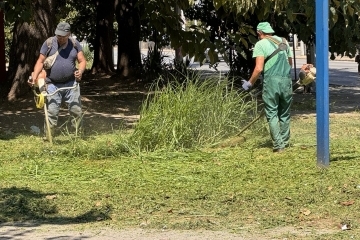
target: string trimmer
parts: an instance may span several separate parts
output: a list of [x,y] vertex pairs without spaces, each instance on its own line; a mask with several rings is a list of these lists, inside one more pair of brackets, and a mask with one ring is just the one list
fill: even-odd
[[[43,108],[44,110],[45,115],[46,131],[46,137],[49,141],[52,146],[52,137],[49,119],[48,118],[46,99],[48,96],[52,96],[56,94],[58,92],[63,90],[67,90],[74,89],[78,87],[78,83],[75,81],[74,85],[71,87],[67,87],[59,88],[55,91],[51,93],[46,92],[46,87],[44,78],[38,78],[31,87],[33,92],[35,96],[34,98],[35,98],[36,107],[40,109]],[[28,81],[31,83],[32,81],[32,77],[30,76]]]
[[[297,82],[294,83],[292,87],[293,91],[295,91],[298,87],[302,86],[306,86],[310,84],[316,80],[316,68],[311,64],[304,64],[301,69],[299,74],[299,78]],[[249,123],[238,132],[235,136],[230,139],[228,139],[223,142],[219,144],[216,145],[218,146],[222,146],[222,147],[230,144],[232,146],[237,144],[235,143],[243,142],[245,138],[241,138],[240,135],[244,132],[260,119],[265,113],[264,109],[262,109],[258,115]],[[254,91],[250,91],[249,93],[252,98],[253,99],[257,99],[258,95],[263,91],[258,89]]]

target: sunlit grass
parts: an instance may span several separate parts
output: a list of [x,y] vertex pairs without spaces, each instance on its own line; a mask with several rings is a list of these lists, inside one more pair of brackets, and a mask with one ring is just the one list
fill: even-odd
[[140,119],[135,128],[131,140],[137,143],[140,149],[150,151],[162,149],[170,150],[191,149],[213,143],[230,136],[234,135],[254,117],[254,110],[256,105],[256,101],[249,101],[245,94],[235,89],[232,82],[226,79],[212,78],[203,79],[198,75],[191,75],[186,77],[185,82],[179,83],[175,81],[171,81],[166,86],[162,87],[155,85],[154,90],[155,94],[150,96],[143,105],[140,114]]

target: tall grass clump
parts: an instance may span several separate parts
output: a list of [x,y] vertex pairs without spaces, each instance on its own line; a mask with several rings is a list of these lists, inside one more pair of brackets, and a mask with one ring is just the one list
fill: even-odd
[[90,69],[93,63],[94,55],[93,51],[90,48],[88,44],[87,44],[83,46],[83,50],[84,56],[86,60],[86,69]]
[[140,113],[140,118],[130,139],[135,144],[142,150],[148,151],[161,150],[178,150],[186,148],[194,148],[210,144],[230,136],[234,136],[241,128],[253,118],[254,108],[255,101],[249,100],[246,93],[241,93],[233,87],[233,83],[228,79],[222,79],[214,77],[204,79],[198,74],[194,73],[191,75],[187,75],[184,82],[170,81],[160,89],[159,84],[154,84],[153,89],[154,94],[149,96],[142,106]]

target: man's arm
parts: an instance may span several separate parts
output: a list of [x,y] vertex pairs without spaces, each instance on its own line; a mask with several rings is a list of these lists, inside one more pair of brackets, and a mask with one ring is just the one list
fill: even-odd
[[252,74],[249,80],[249,82],[252,86],[254,85],[261,74],[263,70],[264,66],[264,56],[260,56],[256,57],[256,64]]
[[289,64],[291,67],[292,69],[292,66],[293,62],[292,57],[288,57],[288,60]]
[[39,76],[39,75],[41,72],[43,68],[44,62],[46,58],[46,56],[42,54],[40,54],[38,59],[34,67],[34,69],[31,75],[32,79],[32,82],[28,83],[30,84],[34,84],[36,80]]
[[78,67],[78,71],[75,72],[75,77],[77,80],[77,81],[81,80],[82,76],[85,71],[86,67],[86,61],[85,57],[83,53],[83,51],[79,51],[77,55]]
[[77,60],[79,64],[78,67],[78,69],[82,71],[83,72],[85,71],[86,67],[86,61],[85,57],[83,53],[83,51],[79,51],[81,52],[78,52],[77,56]]

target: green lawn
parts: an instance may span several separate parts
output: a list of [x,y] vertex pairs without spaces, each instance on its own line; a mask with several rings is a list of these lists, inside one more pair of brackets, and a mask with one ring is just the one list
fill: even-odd
[[[266,132],[261,132],[251,129],[245,134],[246,141],[237,147],[213,148],[173,152],[117,152],[119,139],[118,134],[96,136],[86,140],[74,139],[64,136],[57,138],[52,149],[38,137],[20,135],[8,140],[0,140],[1,157],[0,190],[0,222],[30,220],[69,223],[102,221],[121,226],[157,228],[192,229],[223,229],[237,232],[246,229],[259,230],[285,226],[309,227],[314,229],[333,230],[335,235],[328,233],[323,235],[324,239],[341,239],[348,234],[359,233],[359,201],[360,191],[359,158],[360,152],[358,132],[360,124],[352,120],[360,117],[356,112],[352,114],[335,115],[330,118],[330,144],[331,160],[329,169],[317,168],[315,125],[316,118],[312,116],[294,116],[292,123],[292,146],[283,153],[277,154],[272,153],[269,138]],[[341,224],[351,224],[352,231],[342,231],[337,227]],[[105,150],[100,147],[108,148],[106,157]]]
[[[164,91],[168,95],[153,98],[154,102],[146,102],[150,107],[142,109],[140,121],[134,130],[119,130],[109,134],[90,134],[82,138],[75,138],[70,134],[56,136],[53,146],[43,142],[40,136],[19,133],[12,136],[0,133],[0,222],[35,220],[40,222],[61,224],[80,223],[112,225],[118,228],[129,227],[180,229],[203,229],[242,232],[280,231],[280,237],[290,239],[346,239],[360,234],[360,173],[360,148],[359,144],[360,114],[356,112],[330,115],[330,166],[326,169],[318,167],[316,156],[316,118],[314,114],[300,114],[311,102],[294,106],[291,128],[291,146],[282,153],[273,153],[269,133],[264,119],[260,120],[242,134],[238,142],[230,147],[225,144],[213,144],[227,137],[229,132],[235,133],[242,128],[238,125],[248,123],[250,116],[244,113],[252,106],[242,102],[241,97],[235,93],[211,90],[207,84],[200,89],[206,93],[202,99],[195,86],[190,85],[191,93],[172,94],[177,90]],[[289,227],[309,231],[305,235],[295,231],[283,231]],[[351,227],[351,231],[342,231],[341,226]],[[244,107],[239,111],[239,104]],[[207,103],[213,107],[203,106]],[[181,84],[181,92],[185,89]]]

